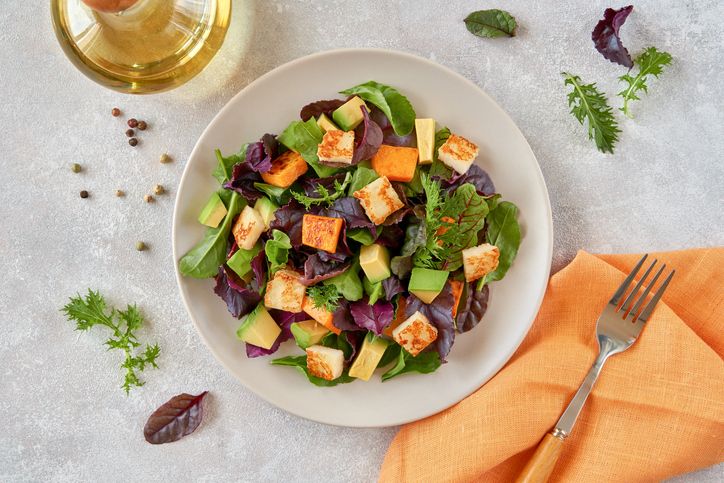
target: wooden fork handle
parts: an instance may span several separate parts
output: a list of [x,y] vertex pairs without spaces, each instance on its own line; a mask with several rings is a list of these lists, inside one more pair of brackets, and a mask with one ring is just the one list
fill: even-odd
[[545,483],[549,478],[560,455],[563,445],[564,437],[561,435],[555,435],[549,432],[542,440],[539,444],[534,454],[523,469],[521,473],[515,481],[518,483]]

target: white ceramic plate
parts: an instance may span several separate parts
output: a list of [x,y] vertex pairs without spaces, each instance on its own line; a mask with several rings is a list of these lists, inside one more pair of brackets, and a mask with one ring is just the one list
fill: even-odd
[[[337,91],[371,80],[394,86],[409,98],[419,117],[433,117],[442,125],[480,145],[479,163],[491,176],[499,193],[519,206],[523,237],[519,255],[504,280],[492,284],[489,308],[482,322],[473,331],[457,336],[447,363],[431,375],[410,374],[381,384],[378,373],[368,382],[357,381],[326,389],[312,385],[293,368],[269,365],[270,358],[247,359],[243,344],[234,337],[239,321],[229,315],[223,302],[212,291],[213,281],[183,278],[175,268],[182,299],[200,335],[215,357],[248,388],[278,407],[302,417],[329,424],[360,427],[391,426],[421,419],[455,404],[484,384],[505,364],[525,336],[540,306],[549,273],[552,247],[552,223],[549,199],[538,163],[525,138],[507,114],[483,91],[461,76],[430,61],[404,53],[373,49],[347,49],[319,53],[290,62],[257,79],[233,98],[210,123],[197,142],[183,173],[175,206],[172,232],[174,257],[176,261],[202,237],[205,228],[195,220],[208,197],[218,186],[210,174],[216,165],[213,150],[219,147],[223,153],[235,153],[244,142],[254,141],[266,132],[279,133],[298,116],[300,108],[309,102],[336,97]],[[274,357],[300,353],[292,342],[287,342]]]

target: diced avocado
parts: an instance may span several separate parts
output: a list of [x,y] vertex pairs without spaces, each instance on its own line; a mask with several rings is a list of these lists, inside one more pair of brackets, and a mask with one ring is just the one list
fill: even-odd
[[352,130],[358,126],[362,122],[364,117],[360,107],[365,105],[365,109],[367,108],[365,102],[357,96],[355,96],[333,112],[332,117],[341,130],[348,131]]
[[260,214],[264,222],[265,229],[269,229],[271,221],[275,220],[275,213],[279,206],[268,198],[264,197],[260,197],[255,203],[254,207]]
[[445,271],[414,267],[412,271],[408,290],[425,303],[430,304],[443,289],[448,277],[449,272]]
[[365,338],[359,353],[355,359],[349,371],[349,376],[368,381],[382,358],[390,342],[378,337],[369,331]]
[[390,266],[390,259],[388,250],[380,244],[373,244],[366,246],[362,246],[360,250],[360,264],[365,274],[371,283],[375,283],[385,279],[391,275]]
[[317,120],[317,125],[325,132],[333,130],[339,130],[339,129],[323,112]]
[[237,338],[250,344],[266,349],[270,349],[281,332],[281,329],[270,315],[262,304],[259,304],[254,310],[245,317],[237,331]]
[[227,214],[227,210],[223,202],[217,193],[215,191],[209,199],[200,214],[197,220],[202,224],[214,228],[218,227],[218,226]]
[[415,119],[415,127],[417,142],[417,146],[419,154],[419,164],[432,164],[435,141],[435,128],[436,124],[434,119]]
[[308,320],[300,322],[296,322],[291,325],[291,331],[299,348],[305,349],[320,342],[324,336],[330,332],[329,330],[314,320]]
[[251,268],[250,261],[261,251],[262,247],[260,243],[257,243],[251,250],[239,249],[227,260],[227,266],[236,272],[237,275],[243,279],[249,274],[251,273]]

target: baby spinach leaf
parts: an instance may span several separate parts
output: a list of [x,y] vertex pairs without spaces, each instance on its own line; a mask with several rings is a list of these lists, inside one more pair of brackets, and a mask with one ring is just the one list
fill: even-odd
[[348,189],[348,194],[351,196],[354,192],[359,190],[363,188],[373,181],[380,177],[373,169],[361,166],[354,171]]
[[[373,244],[376,238],[374,237],[368,229],[360,228],[355,228],[353,229],[348,229],[346,233],[347,238],[354,240],[366,246]],[[378,233],[381,231],[378,227]]]
[[287,264],[289,251],[292,247],[290,239],[288,235],[279,230],[274,229],[272,232],[272,238],[265,243],[264,250],[270,265],[270,274],[273,274]]
[[432,373],[440,367],[441,363],[438,353],[433,351],[423,352],[414,357],[404,350],[400,350],[395,366],[381,376],[383,382],[402,374],[413,372],[424,373],[422,374]]
[[519,248],[521,237],[521,233],[517,218],[518,208],[512,202],[504,201],[499,203],[495,209],[488,216],[487,242],[499,247],[500,253],[499,264],[496,270],[486,275],[484,279],[485,283],[502,279],[510,267],[517,254]]
[[359,263],[355,262],[349,269],[344,272],[322,282],[326,285],[331,285],[335,286],[340,294],[348,301],[355,301],[360,300],[363,296],[363,286],[358,274],[359,267]]
[[416,114],[408,99],[392,87],[378,83],[374,81],[369,82],[344,90],[339,93],[351,96],[356,95],[368,102],[378,107],[388,118],[396,134],[400,136],[405,136],[413,131]]
[[260,182],[253,182],[253,187],[262,192],[268,196],[280,206],[285,205],[291,198],[291,196],[288,189],[283,188]]
[[224,157],[219,149],[215,149],[215,155],[218,161],[217,165],[212,174],[217,181],[222,185],[231,180],[233,168],[236,164],[245,161],[246,153],[248,147],[248,143],[243,145],[239,152],[230,156]]
[[311,118],[306,121],[292,121],[277,139],[281,144],[294,151],[299,153],[308,164],[310,164],[320,178],[329,177],[340,170],[320,164],[317,154],[317,149],[323,138],[323,133],[321,129],[317,124],[315,118]]
[[322,387],[329,387],[336,386],[337,384],[353,382],[355,378],[349,376],[346,370],[338,379],[330,381],[311,375],[307,368],[306,362],[307,356],[289,356],[272,360],[271,363],[275,365],[289,366],[296,367],[301,373],[305,375],[312,384]]
[[227,207],[228,213],[220,225],[216,228],[207,229],[203,239],[179,260],[179,269],[182,275],[197,278],[207,278],[215,276],[218,272],[218,267],[225,262],[228,236],[234,219],[241,209],[244,203],[235,191],[231,196]]
[[482,10],[473,12],[466,17],[464,21],[467,29],[473,34],[479,37],[486,38],[493,38],[506,36],[509,37],[515,36],[515,30],[517,26],[515,18],[507,12],[499,9],[491,9],[487,10]]

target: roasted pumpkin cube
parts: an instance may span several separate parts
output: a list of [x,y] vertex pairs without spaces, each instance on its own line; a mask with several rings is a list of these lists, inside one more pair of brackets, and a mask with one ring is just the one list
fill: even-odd
[[449,282],[451,286],[452,293],[454,298],[454,302],[452,310],[452,315],[454,319],[457,314],[458,310],[458,306],[460,302],[462,296],[463,288],[463,282],[458,280],[450,280]]
[[387,327],[383,329],[383,334],[391,338],[394,330],[406,320],[405,314],[406,308],[406,298],[403,296],[399,296],[397,302],[397,308],[394,319]]
[[385,176],[391,181],[408,182],[413,179],[417,165],[418,156],[418,152],[417,148],[392,146],[383,144],[371,159],[371,167],[381,176]]
[[325,307],[315,307],[313,300],[309,297],[305,296],[302,305],[302,310],[305,312],[317,322],[325,327],[334,333],[338,335],[341,333],[341,329],[337,328],[333,323],[334,314]]
[[272,161],[272,166],[270,170],[261,174],[262,179],[267,183],[282,188],[287,188],[293,184],[299,177],[306,173],[308,167],[307,163],[300,154],[290,150],[285,152]]
[[336,251],[337,246],[343,223],[341,218],[328,217],[306,214],[303,217],[302,232],[302,244],[332,253]]

